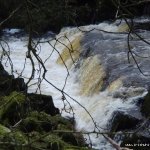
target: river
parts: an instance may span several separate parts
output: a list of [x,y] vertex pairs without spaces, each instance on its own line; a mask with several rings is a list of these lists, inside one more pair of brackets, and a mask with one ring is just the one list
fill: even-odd
[[[46,79],[62,91],[63,87],[65,92],[74,99],[72,99],[65,94],[67,101],[64,101],[62,97],[62,93],[47,82],[43,80],[39,89],[38,86],[39,76],[38,63],[34,57],[34,59],[36,70],[34,78],[31,82],[29,88],[29,92],[40,92],[47,95],[52,95],[56,107],[60,108],[62,115],[72,117],[72,112],[70,112],[72,107],[75,114],[76,126],[76,130],[83,132],[90,132],[94,131],[95,125],[90,117],[94,119],[101,133],[109,131],[111,120],[115,112],[119,111],[129,113],[133,110],[138,117],[142,117],[140,113],[139,108],[136,104],[138,98],[142,97],[146,94],[150,84],[149,76],[143,76],[138,69],[131,56],[130,57],[131,61],[129,65],[127,55],[128,48],[127,45],[127,34],[115,34],[121,32],[127,33],[127,26],[123,23],[119,26],[117,22],[113,23],[101,23],[97,25],[91,25],[78,28],[63,28],[59,34],[55,36],[60,41],[52,40],[51,36],[44,37],[40,39],[40,43],[37,49],[37,52],[45,64],[47,70]],[[26,35],[17,37],[16,33],[21,31],[17,29],[12,29],[10,30],[6,29],[3,38],[8,42],[10,50],[10,56],[13,63],[14,73],[16,77],[20,75],[21,71],[26,82],[30,76],[32,69],[30,59],[25,59],[27,52],[27,48],[28,36]],[[149,49],[150,51],[149,45],[142,42],[135,36],[132,36],[131,42],[132,50],[138,54],[140,54],[145,57],[150,54]],[[111,150],[113,149],[109,143],[100,135],[90,134],[90,138],[92,142],[93,148],[101,150]],[[148,75],[150,70],[148,58],[137,58],[140,66],[144,73],[144,74]],[[150,40],[148,36],[149,31],[140,30],[140,35]],[[74,63],[72,61],[66,45],[76,51],[72,52],[72,56]],[[61,60],[59,53],[66,63],[68,70],[66,69]],[[10,66],[7,61],[6,70],[11,71]],[[82,32],[81,30],[88,31],[95,28],[97,29],[90,32]],[[3,43],[4,47],[8,51],[7,45]],[[5,55],[3,59],[3,65],[6,61]],[[65,84],[65,81],[69,70],[69,75]],[[85,135],[88,143],[89,138]],[[50,44],[46,42],[44,41],[50,41]],[[38,38],[33,41],[37,42]],[[101,30],[107,31],[107,32],[99,31]],[[115,33],[106,33],[108,32],[115,32]],[[26,62],[25,69],[24,66],[25,61]],[[79,102],[82,106],[78,105]],[[64,103],[65,105],[65,111],[64,108]],[[70,109],[69,103],[71,107]],[[88,111],[91,116],[87,112]]]

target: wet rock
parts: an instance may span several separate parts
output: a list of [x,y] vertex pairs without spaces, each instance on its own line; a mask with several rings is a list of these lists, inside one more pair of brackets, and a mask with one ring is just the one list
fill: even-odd
[[112,120],[111,121],[112,125],[111,123],[111,131],[114,132],[127,130],[131,130],[135,128],[136,128],[136,127],[140,122],[140,120],[136,118],[129,115],[125,114],[122,112],[115,112]]
[[32,94],[28,94],[27,97],[28,97],[27,100],[27,107],[33,111],[35,110],[40,112],[41,111],[42,111],[53,116],[57,114],[59,114],[59,109],[54,106],[53,100],[51,96],[44,95],[31,93]]
[[141,107],[141,111],[144,116],[149,117],[150,115],[150,92],[148,92],[148,94],[143,98],[143,102]]

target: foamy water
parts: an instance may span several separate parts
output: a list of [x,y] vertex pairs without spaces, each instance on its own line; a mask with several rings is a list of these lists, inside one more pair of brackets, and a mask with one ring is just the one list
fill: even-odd
[[[69,75],[64,91],[86,108],[94,119],[99,127],[100,127],[100,131],[109,131],[107,126],[112,115],[115,111],[121,111],[128,112],[133,108],[138,111],[138,107],[133,103],[133,99],[135,99],[146,94],[146,90],[144,90],[139,94],[131,96],[125,101],[120,98],[114,98],[113,93],[111,93],[107,90],[95,94],[91,96],[80,95],[80,84],[77,79],[78,74],[79,70],[75,71],[73,65],[69,70],[70,75]],[[56,62],[59,56],[57,52],[47,43],[41,43],[40,45],[41,51],[39,51],[39,55],[43,61],[47,59],[51,54],[51,56],[45,63],[46,69],[48,70],[46,74],[46,79],[61,90],[64,87],[65,81],[67,75],[67,71],[65,67],[57,64]],[[16,78],[22,70],[24,65],[25,58],[27,50],[27,37],[17,38],[13,37],[8,41],[11,51],[11,58],[13,62],[15,72],[17,70],[17,75],[14,71]],[[75,113],[76,125],[77,130],[84,132],[85,131],[89,131],[89,132],[94,130],[94,125],[90,117],[85,110],[81,107],[75,102],[73,100],[66,96],[67,99],[73,108]],[[64,106],[62,99],[62,94],[56,89],[45,81],[43,81],[40,89],[42,93],[48,95],[52,95],[56,107],[60,108],[61,111]],[[111,150],[113,149],[110,145],[101,135],[98,137],[95,135],[91,135],[91,139],[93,144],[93,147],[100,150]],[[102,30],[117,32],[117,26],[104,23],[97,25],[93,25],[85,27],[80,27],[84,30],[90,30],[93,28],[104,29]],[[61,32],[57,37],[64,35],[68,37],[71,40],[75,39],[75,37],[79,35],[80,31],[76,28],[64,28]],[[24,70],[22,76],[25,77],[30,77],[31,71],[32,69],[30,60],[26,60],[26,65]],[[37,85],[33,85],[29,87],[29,92],[35,92],[37,88]],[[57,43],[56,48],[61,52],[64,47],[61,43]],[[34,80],[32,80],[31,84],[37,82],[38,75],[39,75],[37,70],[35,74]],[[61,41],[66,44],[68,43],[67,39],[63,38],[62,37]],[[63,111],[63,116],[69,116],[71,115]],[[34,59],[36,64],[36,68],[38,68],[38,62]],[[55,45],[55,41],[51,41],[51,45]],[[8,64],[8,69],[6,66],[6,70],[10,71],[10,67]],[[120,91],[124,88],[122,87],[117,90]],[[131,88],[132,91],[135,87]],[[43,41],[48,39],[42,39]],[[66,109],[70,107],[66,106]],[[3,60],[3,65],[5,62]],[[27,79],[25,78],[25,82]]]

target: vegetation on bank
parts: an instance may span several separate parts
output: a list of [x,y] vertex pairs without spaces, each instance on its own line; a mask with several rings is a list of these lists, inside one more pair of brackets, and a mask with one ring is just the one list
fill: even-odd
[[[63,118],[59,112],[58,108],[55,107],[51,96],[42,95],[36,94],[27,94],[25,84],[23,80],[16,79],[8,74],[4,69],[0,63],[0,150],[30,150],[40,149],[63,150],[85,150],[89,149],[85,143],[83,136],[74,132],[75,131],[74,126],[74,122],[69,119]],[[12,84],[12,81],[17,81],[16,84]]]

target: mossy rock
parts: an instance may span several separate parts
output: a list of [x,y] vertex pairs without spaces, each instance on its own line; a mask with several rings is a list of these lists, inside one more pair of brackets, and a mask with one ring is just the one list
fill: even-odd
[[21,93],[16,92],[12,92],[9,96],[5,96],[0,99],[0,121],[4,123],[2,124],[9,126],[9,125],[13,125],[19,121],[24,115],[24,111],[22,107],[23,103],[24,105],[25,99],[25,95]]
[[51,116],[43,112],[40,112],[34,111],[29,114],[28,115],[22,122],[20,125],[20,129],[25,132],[33,132],[31,131],[45,132],[43,131],[47,132],[51,131],[53,126],[50,118]]
[[64,132],[60,135],[59,133],[59,135],[64,142],[68,143],[68,144],[73,146],[76,147],[76,146],[79,147],[86,147],[86,144],[82,134],[78,133],[73,133],[69,132],[71,133],[67,132],[66,133]]
[[61,139],[62,138],[55,135],[50,135],[48,136],[43,140],[50,142],[49,143],[49,147],[48,148],[52,150],[89,150],[89,148],[78,145],[77,146],[73,146],[73,145],[66,142]]
[[21,130],[23,130],[25,132],[39,131],[40,132],[50,132],[48,131],[59,129],[59,130],[63,129],[64,131],[64,128],[69,130],[70,128],[70,131],[73,127],[73,125],[68,120],[64,118],[59,115],[53,116],[49,115],[44,112],[40,112],[34,111],[30,113],[29,113],[27,117],[24,119],[20,125]]
[[[87,148],[82,147],[78,146],[74,146],[62,140],[61,136],[60,138],[56,133],[45,133],[45,135],[43,134],[39,134],[39,132],[32,132],[32,134],[34,134],[32,137],[32,141],[35,141],[32,144],[32,148],[37,148],[52,150],[65,150],[67,149],[78,150],[82,149],[80,150],[85,150],[85,149],[87,150]],[[35,133],[36,134],[36,138],[35,138]],[[31,135],[31,133],[29,134]],[[31,138],[31,136],[29,137]],[[38,139],[36,140],[34,139]],[[41,137],[43,138],[40,138]]]
[[12,131],[8,128],[0,124],[0,138],[11,132]]
[[64,142],[61,138],[54,134],[51,134],[49,135],[43,139],[43,141],[48,142],[48,148],[52,150],[63,150],[65,145],[69,145],[68,144]]
[[62,129],[66,129],[73,130],[73,125],[71,121],[65,118],[60,115],[54,115],[56,116],[52,116],[51,119],[51,120],[53,124],[57,124],[57,130],[59,127],[60,131]]
[[141,111],[144,116],[149,117],[150,117],[150,90],[147,95],[144,97],[143,102],[141,107]]
[[11,150],[9,149],[14,150],[28,150],[24,148],[23,149],[23,145],[26,145],[28,142],[27,138],[22,132],[18,131],[13,131],[15,132],[8,132],[7,134],[3,134],[3,136],[0,136],[0,140],[1,142],[0,146],[0,150]]

